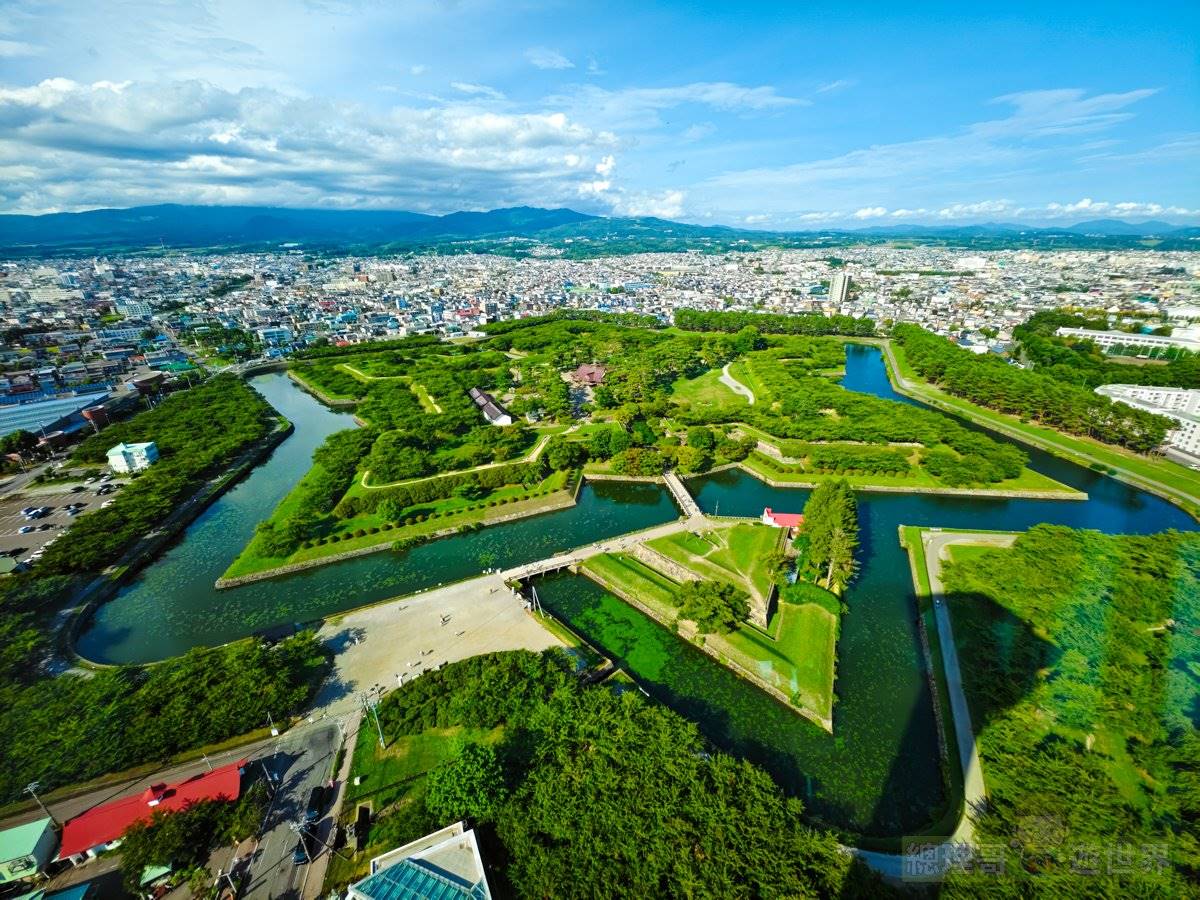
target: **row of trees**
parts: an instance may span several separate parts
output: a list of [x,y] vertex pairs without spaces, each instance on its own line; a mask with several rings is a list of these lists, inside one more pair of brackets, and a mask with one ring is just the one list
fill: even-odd
[[858,545],[857,503],[853,490],[845,480],[824,482],[814,489],[804,507],[804,524],[795,544],[799,556],[798,569],[800,575],[840,595],[849,584],[857,570],[855,555]]
[[[914,443],[927,448],[942,448],[934,463],[944,475],[943,481],[953,486],[994,483],[1019,476],[1027,460],[1026,454],[1014,445],[998,441],[962,425],[941,413],[849,390],[815,371],[829,367],[830,355],[815,349],[803,356],[803,339],[792,339],[784,345],[750,354],[745,360],[763,400],[752,406],[731,409],[717,406],[683,409],[677,416],[689,423],[732,421],[735,417],[784,440],[780,448],[801,446],[807,454],[811,443],[797,445],[795,441],[811,442]],[[857,453],[857,447],[818,452],[817,464],[824,470],[860,471],[867,467],[903,473],[899,452]],[[838,346],[839,360],[844,359],[844,351]],[[816,340],[817,347],[829,342]]]
[[801,314],[797,315],[727,311],[704,311],[689,309],[680,309],[675,312],[674,321],[678,328],[694,331],[735,333],[748,326],[753,327],[766,334],[871,336],[875,334],[875,322],[868,318],[857,318],[843,315]]
[[48,547],[37,569],[53,574],[95,572],[112,563],[129,545],[149,532],[179,506],[200,480],[223,468],[273,428],[276,422],[271,408],[261,396],[235,375],[220,375],[190,389],[174,393],[156,407],[88,437],[78,446],[73,460],[78,464],[104,462],[108,448],[119,442],[155,441],[161,458],[114,497],[111,507],[95,510],[75,521],[65,538]]
[[[1200,356],[1184,351],[1165,365],[1132,365],[1120,362],[1105,354],[1093,341],[1059,337],[1054,334],[1060,326],[1104,331],[1108,328],[1106,319],[1091,320],[1086,317],[1055,310],[1045,310],[1034,314],[1029,320],[1014,329],[1014,336],[1019,342],[1022,356],[1041,373],[1065,382],[1091,388],[1104,384],[1119,383],[1190,388],[1200,388]],[[1123,350],[1136,352],[1139,347],[1138,335],[1131,333]],[[1114,355],[1123,348],[1113,347]]]
[[904,324],[894,327],[893,337],[903,348],[910,364],[920,376],[969,401],[996,411],[1019,416],[1072,434],[1083,435],[1140,452],[1148,452],[1160,446],[1174,423],[1171,419],[1118,403],[1092,391],[1040,372],[1015,368],[997,357],[975,355],[915,325]]
[[495,861],[492,890],[522,896],[789,896],[890,897],[893,892],[839,847],[833,837],[805,825],[801,801],[785,798],[765,771],[712,750],[691,723],[634,692],[619,694],[602,687],[584,688],[568,672],[573,664],[554,650],[540,656],[517,650],[453,663],[386,696],[379,711],[388,739],[434,727],[504,727],[502,742],[493,746],[465,745],[456,756],[429,773],[423,804],[428,815],[420,817],[410,809],[383,816],[377,828],[395,843],[417,838],[430,823],[471,817]]

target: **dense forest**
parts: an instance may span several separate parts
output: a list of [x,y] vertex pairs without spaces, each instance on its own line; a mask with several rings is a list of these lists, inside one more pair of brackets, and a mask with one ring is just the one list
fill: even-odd
[[844,480],[822,482],[812,491],[804,507],[804,521],[800,534],[794,544],[798,554],[797,572],[800,576],[827,589],[840,596],[858,570],[855,555],[859,545],[859,533],[857,503],[852,487]]
[[804,825],[800,800],[785,798],[766,772],[709,748],[693,724],[633,692],[617,693],[605,687],[582,688],[559,650],[541,654],[517,651],[467,659],[423,676],[385,697],[378,711],[387,740],[460,725],[475,729],[504,727],[504,740],[494,749],[464,750],[428,775],[428,789],[419,807],[397,809],[376,827],[388,829],[389,840],[401,843],[466,814],[482,832],[486,855],[494,862],[493,891],[521,896],[558,897],[634,896],[655,897],[891,897],[892,891],[840,849],[833,837]]
[[[1200,389],[1200,356],[1179,350],[1174,358],[1164,364],[1135,364],[1106,354],[1091,340],[1055,336],[1055,331],[1062,326],[1106,331],[1108,322],[1053,310],[1045,310],[1034,314],[1029,320],[1014,329],[1014,336],[1019,343],[1022,357],[1034,366],[1037,372],[1051,376],[1060,381],[1092,388],[1105,384],[1120,383]],[[1128,345],[1131,350],[1138,347],[1138,335],[1130,334]]]
[[1160,446],[1174,422],[1170,419],[1114,402],[1084,386],[1073,384],[1035,370],[1022,370],[997,357],[976,355],[915,325],[902,324],[893,329],[893,338],[903,348],[909,362],[918,374],[949,392],[982,406],[1078,435],[1083,435],[1140,452],[1147,452]]
[[[1194,896],[1200,866],[1200,534],[1169,532],[1146,536],[1116,536],[1040,524],[1018,538],[1013,549],[983,551],[947,565],[946,580],[966,690],[979,743],[989,802],[978,826],[981,843],[1007,850],[1008,896]],[[955,878],[948,895],[992,895],[994,876]]]
[[26,785],[37,780],[46,790],[149,762],[165,762],[175,753],[262,728],[269,713],[279,720],[302,704],[325,669],[325,654],[311,633],[304,633],[270,648],[250,640],[211,650],[199,649],[151,667],[105,668],[86,677],[71,675],[25,683],[7,680],[0,688],[0,803],[20,800]]
[[119,442],[155,441],[161,458],[116,495],[111,507],[94,510],[76,520],[64,538],[50,546],[37,567],[38,573],[56,574],[94,572],[115,561],[122,551],[154,528],[197,488],[199,480],[214,474],[274,428],[276,420],[268,403],[239,377],[222,374],[192,388],[169,395],[159,405],[87,437],[75,450],[74,461],[80,464],[105,462],[107,450]]
[[204,479],[219,471],[275,426],[277,418],[260,395],[235,376],[218,376],[195,387],[172,394],[155,407],[85,439],[76,450],[75,462],[86,464],[104,460],[107,449],[120,441],[156,441],[161,459],[114,495],[114,505],[82,515],[32,569],[0,579],[0,760],[0,803],[21,799],[24,786],[36,779],[46,790],[143,763],[162,761],[179,752],[260,728],[268,711],[281,717],[307,700],[313,680],[324,670],[324,658],[311,635],[296,637],[271,650],[248,642],[210,651],[199,650],[152,667],[104,669],[84,678],[72,674],[48,679],[40,665],[48,650],[51,620],[65,601],[137,540],[162,522]]

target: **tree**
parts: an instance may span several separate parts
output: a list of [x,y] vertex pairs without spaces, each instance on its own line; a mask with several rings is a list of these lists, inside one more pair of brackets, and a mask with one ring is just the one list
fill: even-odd
[[716,445],[716,438],[711,429],[701,426],[693,426],[688,428],[687,435],[687,446],[701,450],[708,451],[713,450]]
[[797,549],[803,552],[802,570],[813,580],[823,580],[830,590],[843,591],[853,576],[855,569],[854,553],[858,544],[857,506],[852,489],[846,480],[822,482],[811,494],[804,508],[805,519],[802,540],[796,542]]
[[466,818],[478,822],[489,821],[506,799],[508,791],[495,746],[470,743],[462,747],[457,755],[431,772],[428,777],[426,807],[439,821],[448,822]]
[[11,433],[0,439],[0,452],[5,454],[14,453],[22,454],[38,447],[38,438],[27,430],[22,429]]
[[728,633],[735,630],[749,614],[748,596],[727,582],[711,581],[688,581],[679,588],[676,596],[680,610],[680,617],[695,622],[702,633]]

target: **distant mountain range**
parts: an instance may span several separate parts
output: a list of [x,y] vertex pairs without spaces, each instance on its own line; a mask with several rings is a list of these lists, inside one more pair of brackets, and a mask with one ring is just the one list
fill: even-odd
[[155,251],[165,248],[265,249],[294,244],[307,251],[395,252],[433,250],[444,252],[484,251],[527,254],[531,241],[556,246],[573,256],[692,248],[716,250],[769,246],[833,246],[907,241],[988,249],[1003,246],[1066,247],[1111,247],[1153,244],[1166,249],[1200,249],[1200,227],[1179,227],[1163,222],[1132,223],[1111,219],[1089,221],[1066,227],[1038,227],[1004,223],[960,226],[888,225],[861,229],[797,232],[744,230],[723,226],[699,226],[649,217],[607,218],[564,209],[521,207],[435,216],[401,211],[326,210],[241,206],[160,205],[35,216],[0,215],[0,255],[13,256]]

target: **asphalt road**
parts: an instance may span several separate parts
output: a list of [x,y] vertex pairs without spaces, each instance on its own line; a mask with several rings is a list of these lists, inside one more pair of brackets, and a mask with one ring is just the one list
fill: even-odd
[[[253,856],[242,896],[259,900],[279,900],[283,898],[300,898],[304,893],[311,897],[320,885],[308,885],[310,864],[294,864],[292,855],[299,839],[291,826],[302,819],[312,788],[328,782],[331,767],[341,742],[338,725],[331,719],[325,723],[290,732],[279,739],[278,751],[265,753],[255,764],[264,766],[278,786],[265,820],[265,828]],[[323,841],[329,841],[334,819],[326,814],[317,822],[316,833]],[[315,856],[327,851],[320,843],[310,842]]]

